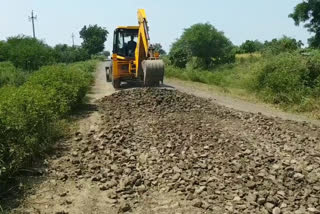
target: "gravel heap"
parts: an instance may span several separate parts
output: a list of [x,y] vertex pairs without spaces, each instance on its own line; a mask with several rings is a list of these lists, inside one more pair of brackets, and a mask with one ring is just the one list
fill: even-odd
[[79,145],[70,155],[70,161],[74,169],[66,169],[59,178],[89,179],[103,191],[108,191],[110,200],[115,204],[125,200],[129,203],[121,208],[126,212],[134,207],[137,199],[156,191],[175,193],[187,200],[194,206],[213,213],[270,213],[274,214],[287,213],[320,213],[320,129],[316,126],[266,117],[260,114],[254,114],[236,111],[214,104],[210,101],[173,90],[163,89],[135,89],[121,91],[101,100],[100,107],[102,122],[98,128],[93,128],[84,136],[79,132],[75,138]]

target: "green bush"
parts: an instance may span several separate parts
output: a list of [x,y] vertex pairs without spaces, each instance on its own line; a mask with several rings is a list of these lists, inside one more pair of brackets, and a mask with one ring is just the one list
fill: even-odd
[[84,71],[85,72],[90,73],[94,72],[96,68],[96,64],[99,62],[95,60],[91,60],[89,61],[84,62],[80,62],[74,63],[69,65],[70,68],[80,71]]
[[310,73],[309,74],[309,79],[308,83],[310,87],[317,87],[319,86],[320,74],[320,51],[313,51],[312,55],[309,57],[308,58],[307,65]]
[[0,62],[7,61],[8,59],[8,53],[9,49],[8,44],[4,41],[0,41]]
[[0,186],[5,185],[9,178],[23,166],[28,165],[34,156],[40,155],[46,147],[54,142],[57,136],[57,130],[61,127],[57,126],[57,121],[65,116],[71,109],[76,107],[81,101],[87,92],[93,80],[92,70],[94,69],[94,62],[86,62],[84,63],[78,63],[70,65],[63,65],[47,66],[32,74],[26,83],[19,87],[5,86],[0,89]]
[[310,86],[312,81],[310,77],[311,72],[308,68],[308,62],[306,58],[297,53],[289,54],[291,53],[283,53],[275,57],[271,57],[263,63],[260,72],[258,72],[256,77],[257,83],[257,90],[262,94],[264,99],[267,101],[278,104],[294,104],[301,103],[303,97],[308,96],[311,90]]
[[250,83],[254,72],[251,72],[257,68],[258,60],[253,61],[249,60],[244,61],[234,64],[230,64],[220,65],[211,70],[191,69],[193,68],[185,69],[179,68],[171,66],[166,67],[166,77],[176,78],[184,80],[188,80],[198,82],[224,87],[239,88],[248,88],[253,87],[248,83]]
[[5,85],[14,85],[18,86],[23,84],[26,80],[27,74],[26,72],[23,72],[15,68],[13,64],[9,62],[0,62],[0,87],[4,86]]
[[92,81],[92,76],[86,69],[84,65],[81,65],[83,69],[79,68],[80,65],[72,65],[68,66],[60,64],[62,65],[50,66],[46,66],[42,68],[31,76],[25,85],[29,85],[33,86],[37,85],[41,86],[45,90],[50,89],[54,89],[56,92],[55,96],[52,99],[56,100],[55,104],[60,104],[54,109],[62,115],[66,113],[75,106],[79,104],[87,92]]
[[2,176],[9,177],[15,172],[26,162],[28,162],[30,157],[38,152],[40,152],[44,145],[51,141],[53,126],[52,122],[59,118],[52,107],[52,101],[50,98],[54,92],[53,90],[45,91],[40,87],[23,86],[20,88],[7,88],[5,87],[1,89],[0,119],[1,132],[0,130],[1,146],[1,166],[0,181],[4,181]]
[[80,61],[84,61],[90,59],[90,54],[89,56],[88,51],[81,47],[71,47],[65,44],[59,44],[54,47],[54,53],[55,61],[61,63],[71,63]]
[[183,74],[185,71],[186,70],[181,68],[168,65],[166,68],[165,75],[166,77],[171,78],[176,78],[184,80],[188,80],[183,78]]
[[8,50],[8,61],[10,61],[18,68],[29,71],[32,70],[36,70],[45,65],[53,64],[55,61],[52,48],[45,44],[41,41],[29,37],[21,36],[12,37],[7,40]]
[[276,55],[285,52],[293,52],[299,50],[303,45],[304,44],[300,41],[297,41],[296,39],[285,36],[281,37],[283,38],[278,39],[274,39],[269,42],[270,41],[266,41],[264,45],[263,52],[264,54],[269,55]]

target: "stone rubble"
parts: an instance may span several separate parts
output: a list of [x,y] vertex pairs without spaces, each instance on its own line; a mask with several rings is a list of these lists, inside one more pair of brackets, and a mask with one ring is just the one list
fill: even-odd
[[[210,213],[268,213],[272,214],[299,213],[320,213],[320,128],[313,125],[282,120],[261,115],[237,111],[214,104],[210,101],[170,89],[136,89],[132,90],[123,90],[100,100],[101,124],[97,127],[92,127],[88,134],[76,133],[75,140],[78,144],[69,155],[59,161],[70,161],[70,167],[60,168],[58,162],[51,171],[60,180],[67,180],[71,178],[77,180],[89,180],[101,190],[108,193],[108,202],[119,207],[119,213],[130,212],[141,199],[153,191],[173,192],[189,201],[195,207],[206,210]],[[61,198],[68,193],[62,193]]]

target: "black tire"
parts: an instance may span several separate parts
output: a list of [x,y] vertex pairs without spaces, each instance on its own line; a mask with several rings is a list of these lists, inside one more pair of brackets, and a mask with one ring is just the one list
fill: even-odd
[[110,68],[106,68],[106,78],[107,82],[111,82],[112,80],[111,79]]
[[112,81],[111,79],[113,87],[116,89],[120,89],[121,83],[120,79],[114,79],[112,73],[112,69],[111,72],[111,76],[110,74]]
[[112,80],[112,84],[115,89],[120,89],[121,81],[118,79],[114,80],[113,78]]

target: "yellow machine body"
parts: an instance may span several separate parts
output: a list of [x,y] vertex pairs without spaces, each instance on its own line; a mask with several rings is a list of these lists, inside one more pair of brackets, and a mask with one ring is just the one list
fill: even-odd
[[143,81],[144,85],[148,87],[151,86],[157,86],[163,81],[164,71],[164,62],[159,58],[159,54],[155,52],[150,44],[149,30],[145,10],[140,8],[138,11],[138,26],[120,26],[116,28],[114,32],[112,61],[110,66],[106,68],[107,72],[107,80],[112,81],[114,88],[120,88],[122,81],[135,80],[139,80]]

